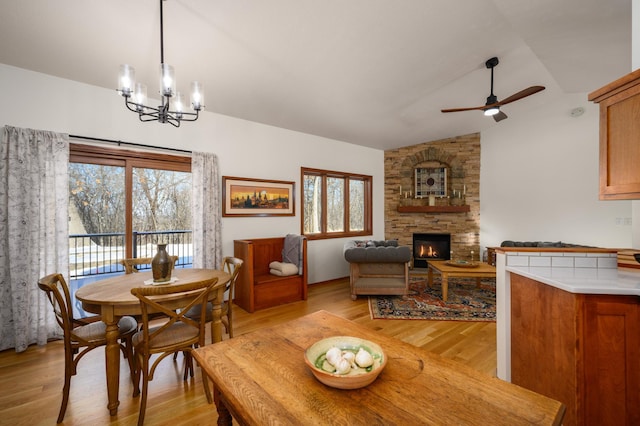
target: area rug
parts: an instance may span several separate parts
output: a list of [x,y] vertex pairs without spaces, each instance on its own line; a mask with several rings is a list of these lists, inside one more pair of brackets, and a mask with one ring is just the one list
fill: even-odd
[[449,278],[447,303],[442,301],[442,294],[439,276],[434,275],[433,286],[429,288],[426,280],[413,278],[410,284],[410,293],[406,296],[369,296],[369,303],[371,319],[401,319],[424,320],[472,321],[496,321],[496,287],[494,278],[481,279],[481,286],[477,289],[475,278]]

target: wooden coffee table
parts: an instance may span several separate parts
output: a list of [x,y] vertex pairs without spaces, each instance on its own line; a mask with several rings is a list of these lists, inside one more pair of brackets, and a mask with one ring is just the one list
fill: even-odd
[[452,262],[441,260],[429,260],[427,270],[428,284],[430,288],[433,283],[433,272],[436,271],[441,275],[442,295],[443,301],[447,302],[448,292],[448,281],[449,277],[471,278],[476,278],[477,287],[479,286],[482,278],[496,278],[496,268],[486,263],[468,264],[461,264],[457,266]]

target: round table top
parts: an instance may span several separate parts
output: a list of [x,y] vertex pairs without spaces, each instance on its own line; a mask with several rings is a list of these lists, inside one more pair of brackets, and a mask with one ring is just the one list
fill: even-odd
[[[75,297],[82,302],[84,310],[100,314],[100,307],[106,305],[121,308],[134,314],[139,308],[139,300],[131,292],[132,288],[146,286],[145,281],[152,280],[152,271],[129,274],[125,274],[109,278],[85,285],[76,291]],[[172,278],[176,278],[175,282],[161,285],[165,286],[174,286],[214,278],[218,278],[217,288],[225,287],[231,276],[225,271],[214,269],[175,269],[172,274]],[[166,295],[167,301],[181,297],[178,295]]]

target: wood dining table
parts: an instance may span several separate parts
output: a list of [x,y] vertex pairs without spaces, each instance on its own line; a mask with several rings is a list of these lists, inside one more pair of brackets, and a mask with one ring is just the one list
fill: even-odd
[[[194,350],[194,357],[214,383],[214,397],[218,413],[218,425],[231,425],[233,420],[242,425],[323,425],[327,424],[372,425],[532,425],[561,425],[565,409],[562,403],[478,371],[325,311],[318,311],[286,323],[262,329]],[[360,389],[345,390],[329,387],[316,380],[304,360],[304,351],[318,340],[334,336],[354,336],[379,344],[388,360],[384,369],[373,383]]]
[[[146,286],[145,282],[153,282],[151,271],[116,276],[85,285],[76,291],[75,296],[82,304],[83,310],[93,313],[101,314],[102,321],[106,324],[106,343],[105,352],[106,374],[108,397],[108,408],[112,416],[116,414],[119,404],[118,394],[119,390],[120,352],[118,340],[118,321],[123,315],[141,315],[140,301],[131,292],[132,288]],[[227,283],[230,279],[230,274],[221,270],[211,269],[185,269],[174,269],[173,274],[174,282],[162,285],[177,285],[217,278],[218,281],[210,297],[213,307],[212,338],[215,343],[222,340],[221,310]],[[184,301],[184,295],[178,294],[162,296],[162,305],[169,308],[179,308]]]

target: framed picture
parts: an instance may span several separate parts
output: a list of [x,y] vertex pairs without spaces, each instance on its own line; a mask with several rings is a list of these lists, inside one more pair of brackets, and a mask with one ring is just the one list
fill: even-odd
[[427,198],[431,195],[438,197],[446,197],[447,193],[447,169],[444,167],[440,167],[436,168],[415,168],[415,198]]
[[251,216],[295,216],[294,182],[258,179],[223,176],[223,216],[227,217],[232,216],[242,217]]

